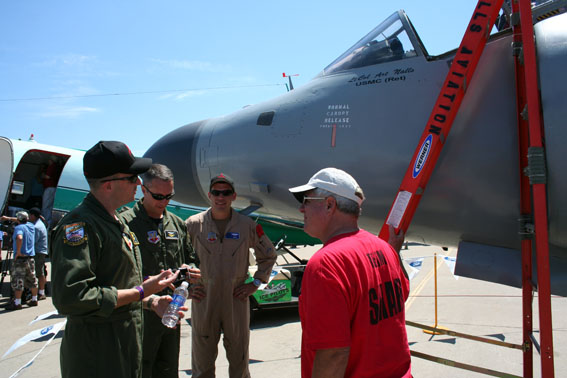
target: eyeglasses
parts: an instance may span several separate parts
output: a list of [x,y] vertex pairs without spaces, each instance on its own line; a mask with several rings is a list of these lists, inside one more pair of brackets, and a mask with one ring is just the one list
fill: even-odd
[[170,200],[175,194],[175,192],[165,195],[160,194],[156,194],[150,191],[148,187],[144,185],[142,186],[149,192],[153,199],[159,201],[166,200]]
[[113,181],[127,181],[131,183],[137,183],[138,179],[138,175],[131,175],[133,176],[128,176],[124,177],[116,178],[101,180],[102,183]]
[[213,196],[218,196],[222,195],[223,197],[227,197],[232,195],[234,192],[234,191],[229,189],[225,190],[214,190],[214,189],[210,191]]
[[311,200],[324,200],[328,197],[312,197],[304,196],[303,199],[302,204],[305,205],[309,202],[306,201]]

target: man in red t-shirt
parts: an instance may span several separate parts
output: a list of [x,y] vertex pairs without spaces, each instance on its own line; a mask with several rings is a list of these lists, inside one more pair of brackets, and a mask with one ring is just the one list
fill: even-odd
[[42,174],[42,183],[43,187],[42,202],[42,209],[41,211],[47,223],[48,229],[52,224],[52,213],[58,180],[59,173],[59,169],[53,157],[49,159],[48,164]]
[[352,176],[341,170],[333,168],[325,168],[314,175],[307,184],[289,189],[302,204],[300,210],[304,215],[304,229],[308,234],[321,240],[325,244],[309,261],[303,276],[299,307],[302,329],[302,341],[301,362],[302,377],[411,377],[411,360],[405,325],[405,313],[404,304],[409,294],[409,282],[403,273],[397,253],[403,242],[403,234],[397,236],[391,227],[389,244],[358,227],[358,219],[364,196],[362,190]]

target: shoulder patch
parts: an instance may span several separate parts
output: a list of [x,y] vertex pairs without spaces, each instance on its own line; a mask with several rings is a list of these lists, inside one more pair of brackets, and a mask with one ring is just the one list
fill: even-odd
[[72,223],[74,224],[65,225],[65,234],[64,243],[73,246],[77,246],[83,244],[88,238],[85,232],[84,226],[85,224],[84,222]]
[[259,224],[257,224],[256,227],[256,232],[258,237],[262,237],[264,234],[264,232],[262,226]]

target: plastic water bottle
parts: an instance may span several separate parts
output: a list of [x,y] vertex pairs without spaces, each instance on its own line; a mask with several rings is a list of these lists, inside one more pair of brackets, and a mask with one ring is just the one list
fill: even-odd
[[180,286],[175,289],[174,294],[170,303],[165,313],[162,318],[162,323],[166,326],[170,328],[174,328],[177,324],[179,319],[179,308],[183,306],[188,296],[188,281],[183,281]]

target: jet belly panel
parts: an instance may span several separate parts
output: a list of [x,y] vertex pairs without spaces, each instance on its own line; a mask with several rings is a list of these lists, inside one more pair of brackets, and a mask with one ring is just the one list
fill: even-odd
[[[443,241],[453,246],[461,240],[473,240],[483,243],[517,249],[519,245],[517,220],[519,215],[519,181],[518,144],[513,57],[510,49],[511,35],[487,44],[457,115],[450,134],[410,228],[411,232],[420,232],[428,243],[437,244]],[[416,230],[413,225],[419,225]]]
[[567,97],[567,77],[565,69],[567,60],[567,34],[565,26],[567,22],[567,14],[563,14],[539,23],[534,26],[536,38],[537,55],[539,67],[539,75],[544,126],[547,167],[549,229],[550,242],[567,249],[567,201],[565,201],[565,189],[567,185],[567,166],[565,142],[567,138],[567,107],[564,102]]

